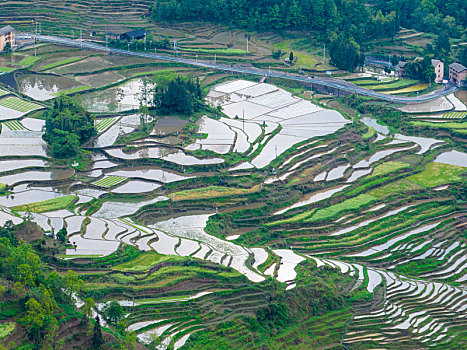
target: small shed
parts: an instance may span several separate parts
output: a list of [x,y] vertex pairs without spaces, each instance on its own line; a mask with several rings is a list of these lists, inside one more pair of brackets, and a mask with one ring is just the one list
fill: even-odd
[[121,34],[120,35],[120,40],[123,41],[130,41],[134,39],[139,40],[144,38],[147,34],[147,32],[145,28],[141,28],[134,30],[125,32]]

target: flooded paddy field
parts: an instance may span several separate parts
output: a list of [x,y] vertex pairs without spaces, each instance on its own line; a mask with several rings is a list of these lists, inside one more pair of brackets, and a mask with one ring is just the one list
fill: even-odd
[[[143,88],[144,84],[142,79],[134,79],[136,80],[131,80],[118,86],[101,91],[97,91],[81,95],[77,99],[89,112],[110,113],[120,112],[129,110],[138,109],[141,99],[143,98],[141,90]],[[148,88],[152,88],[151,84]]]
[[[53,98],[55,93],[84,84],[105,89],[75,96],[89,110],[100,114],[96,122],[98,135],[85,146],[87,161],[55,163],[42,138],[44,120],[23,117],[19,110],[13,121],[3,118],[0,142],[0,196],[0,222],[21,222],[29,209],[33,212],[32,220],[49,233],[66,227],[69,242],[61,258],[75,260],[117,256],[123,248],[133,247],[140,255],[115,267],[111,275],[89,276],[88,286],[95,288],[98,283],[108,283],[128,316],[128,324],[143,341],[156,333],[167,343],[173,338],[180,346],[203,325],[204,315],[215,324],[243,312],[254,315],[267,301],[266,294],[272,286],[282,293],[298,293],[305,288],[304,276],[311,271],[324,278],[334,277],[351,297],[360,294],[373,302],[372,309],[362,307],[345,317],[349,328],[343,339],[357,348],[368,347],[374,337],[384,346],[394,339],[413,338],[416,344],[435,344],[435,338],[454,344],[462,335],[461,327],[466,314],[465,294],[466,244],[464,235],[466,208],[461,197],[467,167],[465,150],[442,134],[399,129],[384,123],[376,116],[359,117],[325,107],[316,100],[305,100],[301,93],[272,84],[245,80],[222,81],[212,86],[205,100],[222,109],[222,117],[213,112],[195,117],[161,116],[154,112],[148,121],[149,129],[142,133],[140,116],[135,112],[120,113],[140,107],[142,78],[137,76],[121,85],[104,88],[124,78],[115,70],[93,74],[95,70],[132,62],[128,57],[90,57],[49,69],[61,78],[42,85],[26,76],[23,86],[30,86],[30,101]],[[435,111],[459,103],[451,98],[434,105],[405,106],[413,111]],[[219,312],[203,314],[204,305],[215,305]],[[139,294],[130,302],[127,290],[136,286]],[[75,72],[77,85],[65,86]],[[151,293],[141,288],[145,282],[152,287]],[[362,138],[372,127],[375,132],[367,139]],[[187,310],[186,303],[203,306]],[[41,72],[36,78],[55,77]],[[229,39],[221,35],[219,41]]]
[[79,87],[81,84],[74,80],[56,75],[48,74],[26,73],[14,73],[14,79],[12,79],[6,84],[11,88],[38,101],[43,101],[51,99],[57,96],[61,92]]

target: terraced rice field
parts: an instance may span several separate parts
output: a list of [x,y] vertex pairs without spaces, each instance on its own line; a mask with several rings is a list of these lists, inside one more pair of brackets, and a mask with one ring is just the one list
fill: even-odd
[[9,92],[5,90],[1,89],[0,90],[0,97],[5,95],[9,94]]
[[422,84],[418,84],[404,88],[396,90],[387,91],[388,94],[398,94],[407,93],[420,92],[428,88],[428,84],[424,83],[420,83]]
[[98,132],[102,132],[114,122],[116,121],[116,118],[106,118],[99,121],[96,121],[95,127]]
[[37,104],[15,97],[5,97],[7,98],[0,99],[0,106],[1,106],[12,109],[19,112],[26,113],[30,112],[37,109],[43,108],[43,107]]
[[95,182],[94,181],[94,185],[101,187],[108,188],[113,187],[127,179],[126,177],[111,175],[113,176],[106,176],[103,178]]
[[69,58],[56,62],[41,67],[42,70],[47,70],[51,69],[64,65],[76,62],[77,61],[82,60],[82,57],[69,57]]
[[[221,118],[209,113],[195,121],[177,117],[155,118],[154,128],[142,133],[138,114],[117,113],[95,122],[99,134],[86,148],[87,162],[74,167],[50,162],[41,136],[43,121],[30,118],[4,122],[0,136],[0,182],[7,185],[13,196],[0,196],[0,222],[21,221],[27,210],[43,231],[54,232],[66,227],[69,243],[63,256],[71,261],[56,261],[57,267],[79,267],[89,294],[99,296],[98,312],[109,300],[117,300],[124,310],[128,326],[142,343],[150,343],[155,334],[163,343],[188,348],[254,348],[259,333],[254,333],[261,316],[276,312],[274,304],[292,305],[304,317],[282,325],[281,331],[271,338],[271,348],[341,348],[341,342],[350,349],[403,348],[462,348],[466,334],[467,310],[465,284],[467,242],[464,236],[467,210],[462,192],[467,171],[467,154],[442,134],[422,133],[412,136],[409,129],[391,130],[368,118],[375,132],[365,136],[369,128],[357,117],[352,123],[340,112],[306,101],[278,86],[246,80],[223,80],[212,86],[206,99],[226,114]],[[121,99],[135,100],[134,91],[123,89]]]
[[467,116],[467,112],[447,112],[442,115],[442,119],[461,119],[466,117]]
[[11,130],[25,130],[25,127],[18,121],[5,121],[7,122],[3,122],[2,124]]
[[26,57],[17,63],[19,65],[27,67],[32,65],[36,62],[41,59],[40,56],[29,56],[27,57]]

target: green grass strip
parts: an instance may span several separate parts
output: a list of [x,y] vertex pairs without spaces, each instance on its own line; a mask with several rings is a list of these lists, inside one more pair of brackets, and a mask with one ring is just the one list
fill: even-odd
[[12,207],[13,210],[30,212],[39,213],[58,210],[67,208],[70,205],[78,198],[73,195],[67,195],[69,196],[64,196],[43,201],[36,202]]
[[16,63],[17,65],[26,66],[30,66],[32,65],[39,60],[40,60],[40,57],[34,56],[29,56]]
[[441,163],[429,163],[426,167],[421,173],[410,176],[408,180],[425,187],[433,187],[449,183],[458,182],[462,181],[462,177],[460,175],[466,172],[467,168],[465,168],[458,166]]
[[57,96],[61,96],[65,95],[79,92],[87,90],[91,88],[90,86],[84,85],[83,86],[79,86],[69,89],[54,93],[51,95]]
[[9,94],[9,92],[5,90],[1,89],[0,90],[0,96],[3,96]]
[[305,220],[305,222],[311,222],[328,219],[334,217],[341,212],[351,210],[355,210],[360,208],[378,199],[373,196],[366,194],[362,194],[358,196],[348,199],[340,203],[333,205],[329,207],[318,210],[315,214],[308,219]]
[[71,57],[60,61],[49,64],[42,67],[42,70],[46,70],[58,67],[64,65],[72,63],[84,59],[81,57]]
[[14,70],[13,68],[5,67],[0,67],[0,72],[10,72]]

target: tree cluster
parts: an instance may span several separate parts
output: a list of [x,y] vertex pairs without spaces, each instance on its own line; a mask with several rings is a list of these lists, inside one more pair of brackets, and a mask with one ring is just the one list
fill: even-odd
[[154,94],[154,104],[160,114],[176,114],[189,115],[200,110],[204,106],[203,93],[198,78],[195,82],[192,78],[184,79],[179,77],[169,82],[166,87],[156,87]]
[[407,63],[404,68],[405,75],[410,78],[426,82],[434,82],[436,75],[434,68],[432,65],[431,60],[427,56],[421,60],[417,60]]
[[82,107],[69,97],[60,97],[54,101],[53,108],[45,112],[46,123],[45,124],[45,131],[43,138],[49,145],[51,150],[52,156],[56,158],[69,158],[77,156],[80,146],[90,140],[90,138],[96,135],[96,131],[94,125],[94,118],[88,113]]
[[353,71],[357,67],[363,65],[364,61],[364,54],[360,50],[360,46],[355,42],[354,38],[348,35],[345,32],[341,32],[337,37],[335,34],[331,40],[330,50],[331,62],[339,68],[344,70]]
[[464,33],[465,35],[467,24],[467,2],[463,0],[373,0],[369,2],[384,13],[388,13],[394,11],[396,14],[396,27],[401,26],[405,28],[413,28],[422,31],[436,33],[446,32],[451,37],[458,38]]
[[60,308],[59,304],[72,304],[72,296],[84,288],[84,284],[75,272],[69,271],[61,277],[55,270],[49,271],[47,267],[42,261],[40,257],[29,244],[17,239],[17,233],[18,227],[8,221],[0,231],[0,276],[3,280],[8,281],[6,292],[9,302],[15,303],[19,306],[18,310],[24,310],[17,321],[26,328],[29,340],[39,349],[61,349],[65,341],[58,339],[59,321],[58,316]]

